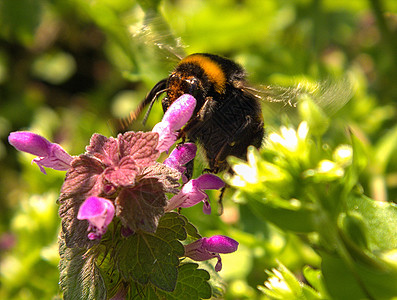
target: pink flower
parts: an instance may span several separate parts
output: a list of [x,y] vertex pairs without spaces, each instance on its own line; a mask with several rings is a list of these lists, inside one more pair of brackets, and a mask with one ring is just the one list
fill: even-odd
[[44,167],[53,168],[51,169],[63,171],[69,170],[73,157],[66,152],[59,144],[49,142],[48,140],[41,136],[37,134],[29,132],[23,131],[19,131],[10,133],[8,140],[10,144],[20,151],[28,153],[39,156],[31,161],[36,163],[44,174],[46,174]]
[[185,246],[185,256],[190,258],[196,261],[202,261],[214,258],[218,259],[217,263],[215,267],[215,271],[219,272],[222,268],[222,264],[221,259],[219,253],[231,253],[236,251],[238,247],[239,243],[236,241],[226,236],[221,235],[217,235],[210,238],[202,238],[195,241]]
[[157,132],[159,135],[159,141],[157,146],[157,150],[161,152],[167,151],[173,145],[177,139],[178,134],[177,131],[183,127],[191,118],[195,108],[196,104],[196,99],[192,96],[188,94],[184,94],[176,100],[172,104],[165,113],[163,117],[162,121],[155,125],[151,132]]
[[106,231],[108,226],[111,222],[114,216],[115,210],[113,203],[109,200],[99,197],[88,197],[82,204],[79,209],[77,217],[80,220],[88,220],[89,224],[88,231],[90,231],[87,237],[91,240],[100,239]]
[[195,157],[197,149],[197,146],[193,143],[186,143],[179,145],[174,149],[166,160],[162,163],[177,170],[181,173],[182,173],[182,181],[185,182],[187,181],[186,175],[184,174],[186,170],[185,164],[191,161]]
[[219,189],[225,186],[225,184],[220,178],[215,175],[211,174],[204,174],[197,178],[198,179],[193,179],[186,183],[178,194],[171,198],[166,208],[166,211],[170,211],[176,208],[181,207],[185,208],[193,206],[202,201],[204,202],[203,211],[206,215],[211,213],[211,207],[208,201],[208,195],[203,191],[210,189]]

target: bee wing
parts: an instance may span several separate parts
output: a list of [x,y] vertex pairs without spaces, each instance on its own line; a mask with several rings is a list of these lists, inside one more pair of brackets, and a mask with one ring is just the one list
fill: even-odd
[[308,96],[317,104],[329,115],[336,113],[340,109],[350,100],[353,94],[353,86],[351,81],[347,76],[339,80],[329,79],[318,82],[301,81],[295,85],[287,86],[281,86],[273,85],[254,87],[247,87],[246,90],[262,101],[271,102],[277,102],[282,103],[286,106],[296,107],[297,105],[304,97]]
[[[142,21],[130,27],[129,29],[132,38],[137,47],[144,47],[144,52],[147,53],[151,60],[160,60],[165,66],[167,62],[174,64],[186,56],[185,48],[180,37],[175,37],[171,29],[160,13],[148,10],[145,15]],[[139,50],[143,53],[142,49]]]
[[[144,72],[147,77],[154,78],[162,73],[163,69],[171,70],[182,57],[186,56],[183,45],[180,38],[176,38],[160,13],[148,10],[140,23],[130,26],[129,31],[131,33],[132,47],[137,56],[135,59],[138,66],[136,73],[133,70],[125,75],[132,80],[139,78],[138,73]],[[112,131],[118,133],[130,129],[131,125],[137,118],[142,111],[149,105],[149,107],[144,118],[143,125],[147,119],[152,106],[162,93],[166,92],[166,84],[167,78],[159,81],[140,103],[136,109],[123,118],[117,118],[109,120],[109,124]]]

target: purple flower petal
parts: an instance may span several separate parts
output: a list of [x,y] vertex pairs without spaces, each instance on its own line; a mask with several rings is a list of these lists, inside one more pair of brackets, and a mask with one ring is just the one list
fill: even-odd
[[183,178],[183,182],[187,181],[186,175],[185,177],[184,173],[186,170],[185,164],[191,161],[195,157],[197,149],[197,146],[193,143],[186,143],[179,145],[172,151],[170,155],[163,163],[164,164],[177,170],[182,173]]
[[211,206],[207,198],[206,197],[203,201],[203,213],[209,215],[211,214]]
[[217,176],[213,174],[204,174],[197,178],[196,180],[196,184],[198,189],[206,190],[209,189],[219,189],[224,187],[225,185],[224,181]]
[[188,94],[184,94],[176,100],[172,104],[165,113],[162,120],[164,122],[169,122],[171,131],[176,131],[183,127],[191,117],[194,111],[196,104],[196,99],[192,95]]
[[185,256],[190,258],[196,261],[202,261],[207,260],[213,258],[217,258],[217,262],[215,267],[215,271],[219,272],[222,268],[222,264],[221,259],[219,253],[231,253],[236,251],[238,247],[238,242],[226,236],[219,235],[209,238],[202,238],[195,241],[194,242],[184,246],[185,248]]
[[61,146],[55,143],[52,143],[43,137],[34,133],[22,131],[20,132],[11,132],[8,139],[10,144],[14,146],[18,150],[39,156],[31,161],[36,163],[44,174],[46,174],[44,167],[51,168],[57,170],[64,171],[68,170],[73,159],[73,157],[66,152]]
[[222,267],[222,263],[221,258],[218,254],[217,256],[217,260],[218,259],[216,264],[215,267],[215,271],[217,272],[221,271]]
[[226,236],[221,235],[217,235],[209,238],[203,238],[203,241],[202,246],[207,250],[211,252],[222,253],[231,253],[236,251],[238,247],[239,243],[233,239],[230,238]]
[[163,152],[168,151],[169,148],[174,144],[177,139],[178,135],[176,131],[172,131],[171,129],[171,125],[167,122],[162,121],[158,123],[153,127],[152,132],[155,132],[159,134],[159,139],[158,144],[156,148],[159,152]]
[[171,198],[166,208],[166,211],[170,211],[176,208],[181,207],[185,208],[193,206],[202,201],[204,202],[203,212],[206,214],[211,214],[211,209],[210,205],[208,201],[208,195],[203,191],[209,189],[219,189],[225,185],[221,179],[215,175],[211,174],[204,174],[197,178],[198,179],[193,179],[186,183],[178,194]]
[[111,222],[114,216],[115,210],[113,203],[109,200],[99,197],[89,197],[84,201],[80,207],[77,217],[77,219],[82,220],[86,219],[89,223],[88,231],[92,231],[88,235],[89,239],[93,240],[96,239],[100,239],[106,231],[108,226]]
[[48,156],[50,153],[50,148],[51,144],[48,140],[41,136],[37,134],[29,132],[23,131],[19,131],[17,132],[11,132],[8,138],[9,143],[13,146],[20,151],[25,152],[42,157]]
[[194,97],[188,94],[184,94],[175,101],[168,109],[165,113],[161,122],[155,125],[152,132],[157,132],[159,135],[159,139],[157,147],[157,150],[161,152],[168,151],[168,150],[176,140],[178,135],[177,132],[180,129],[188,122],[192,115],[194,111],[196,105],[196,101]]

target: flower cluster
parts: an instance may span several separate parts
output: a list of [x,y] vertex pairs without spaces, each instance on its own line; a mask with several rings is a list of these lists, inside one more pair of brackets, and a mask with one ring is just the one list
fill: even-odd
[[[156,125],[151,132],[128,132],[110,138],[97,134],[92,136],[85,153],[74,157],[68,154],[60,145],[52,143],[37,134],[26,132],[14,132],[9,135],[9,141],[16,149],[39,156],[33,160],[45,174],[44,167],[68,171],[62,187],[59,199],[60,206],[59,213],[62,219],[62,235],[68,248],[89,248],[100,241],[115,217],[120,221],[122,235],[127,236],[139,230],[147,232],[155,232],[160,218],[167,212],[182,207],[189,207],[204,202],[204,212],[208,214],[211,210],[207,195],[203,190],[223,188],[224,183],[220,178],[212,174],[205,174],[195,179],[188,180],[185,174],[187,163],[194,159],[197,150],[195,144],[189,143],[178,145],[163,163],[156,162],[162,152],[167,152],[177,139],[179,131],[192,116],[196,103],[195,98],[190,95],[183,95],[174,102],[166,112],[161,122]],[[185,256],[198,261],[218,257],[217,272],[222,268],[219,253],[228,253],[236,251],[238,243],[228,237],[217,236],[210,238],[202,238],[186,246]],[[168,199],[167,193],[175,194],[172,198]],[[181,177],[183,186],[179,189]]]

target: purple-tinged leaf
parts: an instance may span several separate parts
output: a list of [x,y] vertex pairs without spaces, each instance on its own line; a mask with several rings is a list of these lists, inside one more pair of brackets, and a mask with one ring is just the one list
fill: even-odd
[[87,154],[89,154],[99,159],[104,165],[109,166],[117,164],[120,158],[119,149],[119,144],[118,140],[112,137],[108,138],[102,135],[98,134],[93,134],[90,140],[90,145],[86,147]]
[[118,137],[120,145],[120,153],[121,157],[126,156],[131,156],[139,167],[145,167],[150,165],[154,163],[158,158],[160,154],[156,149],[158,141],[158,135],[154,133],[150,132],[127,132],[122,135],[120,134]]
[[87,221],[81,221],[77,219],[78,212],[81,205],[89,196],[97,196],[101,194],[103,190],[102,174],[103,170],[103,165],[96,159],[86,155],[82,155],[72,160],[72,165],[67,174],[61,190],[59,201],[60,205],[59,210],[59,214],[62,220],[62,230],[65,236],[65,240],[67,247],[72,247],[88,248],[98,242],[94,241],[90,241],[87,236],[87,231],[89,225]]
[[142,176],[145,178],[158,178],[159,182],[163,184],[163,188],[164,192],[169,193],[177,194],[179,191],[179,179],[181,175],[177,170],[160,163],[156,162],[154,164],[146,168],[142,172]]
[[136,176],[140,169],[140,168],[136,163],[130,156],[127,156],[122,158],[117,166],[112,166],[107,168],[104,172],[103,177],[106,183],[111,185],[115,187],[126,187],[135,185],[135,180]]
[[124,227],[127,227],[133,231],[142,230],[149,232],[155,232],[160,218],[164,213],[164,209],[167,199],[166,195],[164,194],[163,185],[157,178],[142,178],[137,185],[132,188],[126,188],[122,189],[115,201],[116,207],[116,214],[120,219]]

